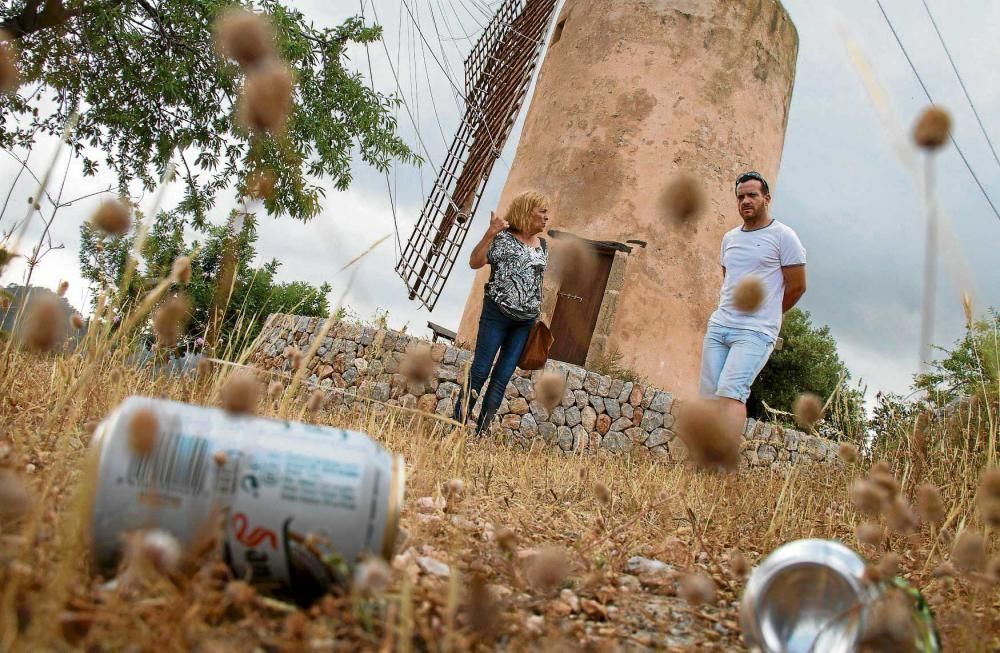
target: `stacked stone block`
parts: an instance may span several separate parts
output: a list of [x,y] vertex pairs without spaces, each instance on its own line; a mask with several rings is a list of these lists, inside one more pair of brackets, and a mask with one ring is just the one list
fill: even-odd
[[[510,381],[497,414],[500,432],[506,442],[529,446],[538,439],[556,450],[580,454],[604,451],[616,454],[629,453],[669,462],[681,462],[687,458],[687,448],[674,431],[674,396],[663,389],[604,376],[574,365],[549,360],[544,370],[532,372],[517,370]],[[331,399],[352,402],[359,395],[390,406],[401,406],[449,417],[472,360],[471,351],[440,343],[429,345],[437,372],[425,383],[410,381],[399,371],[409,347],[423,340],[395,331],[342,321],[328,333],[309,365],[307,381],[319,387],[346,391],[331,394]],[[837,442],[751,419],[747,422],[740,454],[744,465],[778,467],[790,464],[835,461]],[[306,351],[321,327],[323,319],[280,314],[268,317],[250,361],[262,369],[290,372],[290,363],[284,352],[288,345]],[[535,399],[534,381],[545,371],[560,373],[567,385],[560,403],[549,410]]]

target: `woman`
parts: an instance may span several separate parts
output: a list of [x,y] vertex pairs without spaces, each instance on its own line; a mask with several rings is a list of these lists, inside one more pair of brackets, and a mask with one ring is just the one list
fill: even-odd
[[[514,198],[504,218],[497,217],[491,212],[490,226],[482,239],[474,248],[470,257],[470,267],[477,270],[489,262],[492,272],[485,289],[474,358],[471,366],[469,387],[474,398],[489,377],[490,381],[477,421],[476,431],[480,433],[490,424],[503,398],[506,386],[514,371],[530,332],[539,315],[543,274],[547,263],[547,244],[539,235],[545,229],[548,219],[548,197],[530,190]],[[464,424],[463,397],[460,393],[455,408],[455,418]]]

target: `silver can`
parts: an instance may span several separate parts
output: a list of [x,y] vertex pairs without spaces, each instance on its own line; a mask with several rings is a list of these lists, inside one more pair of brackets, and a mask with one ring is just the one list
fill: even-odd
[[784,544],[769,555],[752,573],[744,590],[740,610],[740,620],[744,638],[751,647],[757,647],[767,653],[809,653],[813,652],[848,653],[856,650],[859,636],[864,627],[866,614],[863,607],[875,597],[874,589],[864,579],[865,563],[857,554],[838,542],[818,539],[803,539]]
[[[90,527],[94,561],[103,568],[113,567],[120,555],[123,536],[130,531],[158,528],[171,532],[183,546],[193,544],[217,519],[225,519],[224,554],[235,574],[275,593],[306,601],[316,598],[337,582],[365,555],[381,555],[388,560],[395,548],[406,474],[402,458],[389,453],[363,433],[301,423],[227,413],[222,410],[157,399],[130,396],[99,425],[92,445],[97,455],[97,471]],[[140,456],[129,445],[129,420],[141,409],[149,409],[156,417],[157,433],[151,450]]]

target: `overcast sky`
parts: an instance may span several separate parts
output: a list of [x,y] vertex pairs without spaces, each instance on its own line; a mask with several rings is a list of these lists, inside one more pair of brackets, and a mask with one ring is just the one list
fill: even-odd
[[[903,137],[927,100],[873,0],[838,0],[836,10],[808,0],[785,0],[800,37],[796,79],[779,178],[772,182],[773,214],[795,228],[809,251],[809,289],[801,304],[818,324],[828,324],[856,381],[862,379],[870,388],[906,393],[918,362],[924,222],[924,192],[912,167],[920,161]],[[365,0],[365,15],[385,25],[385,43],[351,50],[351,66],[368,76],[370,54],[375,87],[402,95],[408,102],[398,115],[401,134],[427,161],[423,168],[395,167],[390,177],[400,237],[405,243],[461,117],[462,61],[496,2],[481,0]],[[348,192],[329,191],[323,213],[307,225],[283,217],[261,220],[259,257],[282,260],[279,279],[333,283],[332,300],[343,291],[346,276],[335,271],[376,239],[395,230],[386,177],[358,163],[355,182]],[[938,283],[935,342],[949,345],[962,333],[961,291],[972,292],[977,310],[1000,305],[1000,268],[996,264],[1000,225],[953,147],[948,146],[937,159],[937,191],[947,224]],[[1000,204],[1000,172],[920,1],[882,0],[886,10],[935,100],[953,112],[958,142],[995,204]],[[991,138],[1000,145],[1000,3],[991,0],[927,1]],[[461,257],[433,315],[409,300],[394,267],[398,249],[394,236],[367,257],[346,302],[362,319],[387,308],[391,325],[424,335],[428,319],[456,329],[472,277]],[[78,229],[95,202],[92,198],[63,211],[52,228],[54,241],[66,247],[49,254],[35,273],[35,283],[53,287],[63,278],[71,281],[70,301],[80,308],[88,305],[77,262]],[[518,124],[491,179],[465,249],[480,237],[514,155]],[[294,2],[315,24],[332,26],[361,10],[361,3],[332,3],[312,0]],[[848,54],[848,42],[855,44],[888,105],[880,111],[869,95],[861,71]],[[64,190],[64,200],[110,185],[108,177],[84,180],[73,165]],[[21,177],[0,227],[21,216],[33,188]],[[0,176],[7,190],[19,166],[8,155],[0,152]],[[43,161],[56,145],[49,140],[38,145],[31,161]],[[12,264],[0,283],[20,282],[24,268]],[[177,183],[168,191],[167,206],[181,198]],[[36,220],[24,241],[33,244],[41,228]],[[219,222],[233,201],[220,201]]]

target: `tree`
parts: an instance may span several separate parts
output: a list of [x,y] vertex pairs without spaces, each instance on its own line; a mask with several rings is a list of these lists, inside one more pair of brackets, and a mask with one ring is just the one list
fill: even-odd
[[1000,383],[1000,313],[991,308],[987,318],[973,321],[969,324],[963,337],[949,350],[942,347],[936,347],[947,356],[931,363],[931,371],[914,376],[914,388],[927,391],[927,399],[932,405],[942,406],[964,397],[983,396],[995,399]]
[[[180,256],[191,256],[191,281],[183,288],[174,288],[171,292],[182,292],[190,301],[190,319],[179,345],[184,346],[205,335],[226,246],[232,248],[234,263],[234,280],[232,293],[222,318],[219,347],[221,352],[230,347],[237,352],[257,336],[267,315],[276,312],[293,312],[301,315],[324,316],[329,313],[328,295],[331,289],[326,282],[319,287],[300,281],[277,283],[273,280],[281,263],[274,259],[259,266],[253,266],[257,237],[255,217],[247,214],[239,226],[208,226],[205,241],[185,244],[183,238],[184,220],[175,212],[161,212],[151,226],[141,254],[141,274],[136,274],[128,289],[121,290],[126,259],[125,254],[132,245],[142,222],[136,221],[131,235],[103,240],[90,224],[82,225],[80,262],[82,275],[96,285],[124,295],[124,311],[137,303],[145,292],[169,274],[174,261]],[[152,335],[147,327],[144,337],[147,342],[152,342]]]
[[813,327],[808,311],[792,309],[784,315],[780,334],[784,341],[783,348],[774,352],[754,383],[748,403],[748,414],[759,419],[768,418],[763,402],[774,409],[791,412],[796,398],[803,392],[812,392],[824,399],[831,396],[838,387],[838,400],[827,415],[827,422],[841,433],[855,435],[863,432],[865,421],[861,393],[846,384],[850,376],[846,367],[839,357],[836,345],[828,326]]
[[115,173],[123,194],[134,179],[151,189],[171,158],[177,158],[187,191],[178,211],[201,229],[219,191],[233,184],[242,195],[249,171],[269,168],[276,178],[275,193],[263,203],[269,214],[285,213],[304,221],[318,214],[323,191],[318,181],[327,176],[342,191],[352,180],[351,155],[355,150],[365,162],[383,170],[395,159],[416,163],[420,160],[397,135],[392,111],[401,100],[373,91],[358,73],[347,70],[345,50],[349,43],[369,43],[380,39],[381,28],[351,17],[335,29],[316,29],[300,12],[274,0],[255,0],[246,5],[268,14],[275,26],[278,52],[296,76],[295,105],[285,134],[277,138],[254,138],[234,124],[233,115],[241,84],[238,66],[215,55],[211,25],[230,3],[223,0],[0,0],[0,27],[19,43],[21,82],[31,93],[0,97],[4,124],[0,147],[31,146],[38,133],[59,134],[71,113],[79,112],[79,124],[70,137],[76,155],[81,158],[85,174],[95,174],[102,163],[89,157],[92,150],[103,152],[103,165]]

